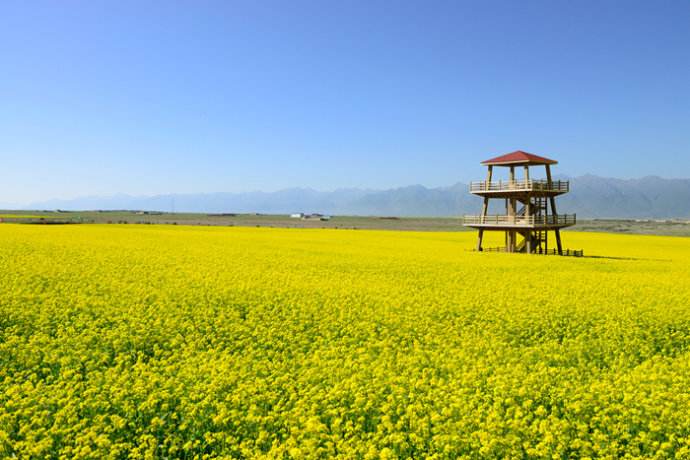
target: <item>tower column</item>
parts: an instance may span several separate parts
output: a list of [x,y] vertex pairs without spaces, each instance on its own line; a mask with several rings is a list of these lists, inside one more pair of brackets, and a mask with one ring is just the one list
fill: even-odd
[[[563,254],[561,239],[560,235],[560,231],[557,227],[554,231],[555,232],[558,254],[561,255]],[[550,198],[551,209],[553,215],[554,223],[557,223],[558,214],[556,208],[554,195],[551,195]],[[546,164],[545,166],[547,179],[547,183],[550,189],[552,186],[552,178],[551,174],[550,165]]]
[[[515,224],[516,216],[516,199],[511,197],[509,200],[509,207],[508,214],[513,225]],[[509,230],[509,243],[508,252],[516,252],[516,245],[517,235],[515,230]],[[515,183],[515,167],[510,165],[509,181],[510,187],[514,189]]]
[[[483,202],[481,217],[481,222],[483,223],[488,211],[489,198],[485,195]],[[476,250],[478,251],[482,251],[483,236],[484,230],[479,228],[478,236],[478,240]],[[487,175],[487,190],[490,186],[490,183],[492,179],[493,166],[489,164]]]
[[[527,192],[527,198],[525,204],[525,217],[528,219],[532,219],[533,211],[531,204],[532,198],[530,192]],[[532,253],[534,249],[533,246],[533,232],[529,230],[526,234],[525,249],[527,253]],[[525,164],[524,169],[524,174],[525,186],[528,190],[530,189],[529,182],[530,178],[529,173],[529,166]]]

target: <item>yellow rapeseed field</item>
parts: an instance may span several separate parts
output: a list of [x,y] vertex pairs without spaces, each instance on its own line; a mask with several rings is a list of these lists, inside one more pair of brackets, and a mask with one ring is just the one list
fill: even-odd
[[337,458],[348,459],[559,458],[690,458],[690,238],[564,233],[565,244],[596,257],[568,258],[471,252],[475,233],[443,233],[112,225],[39,226],[0,224],[0,458]]

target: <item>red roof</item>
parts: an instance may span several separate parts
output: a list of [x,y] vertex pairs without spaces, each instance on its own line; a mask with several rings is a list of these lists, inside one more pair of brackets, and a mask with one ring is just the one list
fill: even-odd
[[519,150],[481,162],[484,165],[504,165],[508,166],[515,165],[538,165],[557,164],[557,161],[536,155]]

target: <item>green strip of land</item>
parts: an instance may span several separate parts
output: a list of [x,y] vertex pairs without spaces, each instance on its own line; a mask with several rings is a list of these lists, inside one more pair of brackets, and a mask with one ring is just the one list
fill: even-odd
[[[130,224],[210,225],[225,226],[301,228],[366,229],[424,231],[472,231],[462,226],[458,218],[441,217],[349,216],[334,216],[327,220],[316,218],[300,219],[285,215],[263,214],[238,214],[230,213],[216,214],[194,213],[166,213],[122,210],[121,211],[0,211],[0,219],[17,222],[25,220],[29,223],[40,223],[40,219],[57,221],[93,223]],[[690,220],[633,220],[611,219],[580,219],[577,225],[568,230],[617,233],[646,234],[677,236],[690,236]]]

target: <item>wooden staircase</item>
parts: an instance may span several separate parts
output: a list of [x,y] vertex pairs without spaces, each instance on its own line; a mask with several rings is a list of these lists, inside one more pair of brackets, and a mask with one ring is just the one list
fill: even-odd
[[[547,244],[547,232],[543,230],[534,230],[527,233],[523,234],[523,238],[515,248],[516,252],[527,252],[527,240],[526,235],[530,235],[532,240],[532,252],[539,253],[545,253]],[[534,216],[538,220],[547,215],[547,209],[548,203],[546,197],[533,197],[530,201],[530,216]],[[527,206],[523,205],[517,212],[517,216],[525,217],[527,213]]]

